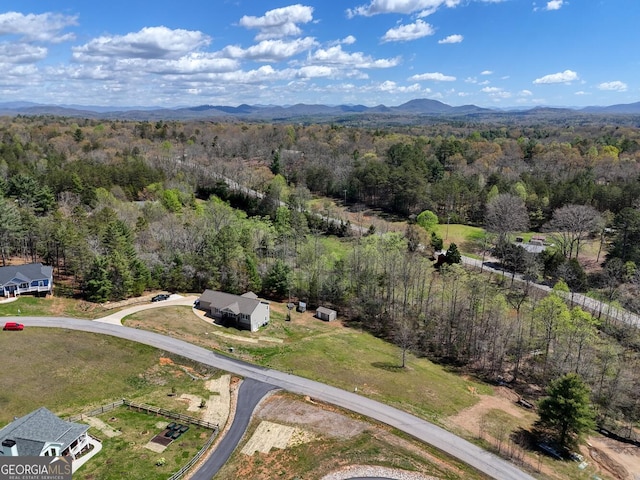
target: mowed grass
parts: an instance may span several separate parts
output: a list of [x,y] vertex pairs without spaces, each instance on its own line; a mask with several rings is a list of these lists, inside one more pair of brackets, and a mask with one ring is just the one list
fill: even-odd
[[70,298],[50,296],[44,297],[22,296],[15,301],[4,303],[0,303],[0,317],[5,316],[60,316],[78,318],[93,319],[110,313],[100,305],[88,302],[75,300]]
[[[112,428],[121,432],[120,436],[110,438],[95,428],[90,428],[90,433],[102,441],[103,449],[97,456],[82,467],[73,476],[74,480],[119,480],[123,479],[152,480],[166,479],[188,462],[205,443],[211,435],[212,431],[189,424],[189,430],[174,441],[160,454],[143,447],[156,435],[162,433],[164,426],[171,420],[141,412],[127,410],[124,406],[108,413],[98,417]],[[165,459],[164,465],[155,465],[161,457]]]
[[[407,368],[401,368],[401,349],[364,332],[342,326],[339,322],[323,322],[312,317],[312,312],[294,313],[292,322],[285,321],[285,305],[272,303],[272,312],[270,325],[256,333],[215,326],[194,316],[187,307],[169,307],[136,313],[125,319],[125,325],[153,330],[187,340],[255,363],[329,384],[367,396],[409,411],[429,420],[435,421],[474,404],[478,398],[471,392],[490,393],[489,387],[462,377],[426,359],[408,355]],[[233,339],[230,335],[252,340],[256,343]],[[268,342],[265,338],[278,338],[282,343]],[[233,353],[227,353],[232,346]]]
[[[77,414],[92,408],[123,398],[127,398],[176,410],[187,409],[183,404],[166,396],[174,388],[178,395],[183,392],[199,394],[200,382],[195,382],[179,368],[173,364],[161,366],[160,359],[163,354],[154,348],[109,336],[69,330],[30,327],[20,332],[0,332],[0,349],[3,367],[0,372],[0,426],[8,423],[16,416],[22,416],[42,406],[62,416]],[[174,356],[174,362],[183,364],[183,360]]]
[[479,227],[475,227],[461,224],[439,224],[434,227],[434,231],[443,239],[445,250],[451,243],[455,243],[460,251],[466,255],[472,256],[481,254],[483,248],[491,247],[489,242],[485,240],[486,234],[485,230]]

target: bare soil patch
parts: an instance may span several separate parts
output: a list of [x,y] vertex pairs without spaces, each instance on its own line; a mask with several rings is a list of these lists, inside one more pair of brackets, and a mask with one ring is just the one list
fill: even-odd
[[589,444],[588,453],[592,461],[597,463],[603,470],[617,479],[622,480],[635,480],[640,478],[640,448],[605,437],[601,436],[593,436],[588,439]]
[[242,449],[242,453],[246,455],[252,455],[257,451],[265,454],[270,452],[272,448],[285,449],[285,448],[310,442],[318,438],[316,435],[301,429],[294,427],[266,421],[262,421],[252,436]]
[[[490,412],[498,410],[507,414],[514,418],[513,425],[519,424],[524,428],[529,428],[537,418],[536,414],[515,404],[519,397],[517,393],[505,387],[494,387],[495,396],[479,395],[479,401],[473,406],[458,413],[447,420],[452,427],[460,428],[472,434],[483,438],[497,448],[504,442],[509,432],[505,432],[505,438],[497,438],[487,429],[483,420]],[[602,436],[593,436],[588,438],[589,448],[583,447],[582,452],[592,466],[608,477],[620,480],[635,480],[640,479],[640,448]],[[538,462],[530,455],[527,463],[535,469],[540,468],[542,472],[551,478],[559,478],[556,473]]]
[[100,419],[96,417],[89,417],[89,416],[83,419],[91,426],[99,430],[106,436],[110,438],[116,437],[121,435],[121,432],[114,429],[109,425]]
[[[200,418],[203,420],[213,424],[224,425],[229,416],[230,404],[230,375],[224,375],[219,378],[210,380],[205,383],[206,388],[213,393],[207,398],[203,398],[199,396],[191,394],[182,394],[179,398],[188,404],[187,411],[192,412],[200,412]],[[204,407],[201,406],[203,399],[205,403]]]
[[304,402],[279,394],[273,394],[262,403],[256,414],[256,419],[269,420],[285,424],[300,426],[317,434],[337,438],[350,438],[361,433],[371,427],[367,423],[350,418],[340,413],[329,410],[316,403]]
[[505,387],[494,387],[495,396],[479,395],[479,400],[475,405],[460,412],[454,416],[448,418],[448,422],[467,431],[477,435],[482,435],[482,419],[492,410],[500,410],[516,418],[525,420],[527,422],[533,420],[533,415],[526,411],[515,403],[519,398],[518,394]]

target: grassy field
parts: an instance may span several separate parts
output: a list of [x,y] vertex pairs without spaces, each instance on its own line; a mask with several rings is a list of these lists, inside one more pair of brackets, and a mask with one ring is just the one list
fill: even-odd
[[[200,396],[210,395],[202,381],[194,381],[185,371],[203,379],[218,376],[221,372],[174,355],[169,355],[147,346],[108,336],[75,331],[39,328],[28,328],[21,332],[0,332],[0,348],[4,365],[0,372],[0,426],[43,406],[64,418],[122,398],[126,398],[193,416],[198,413],[187,412],[188,405],[179,399],[182,392]],[[153,435],[156,423],[165,419],[120,408],[100,418],[123,432],[121,437],[109,438],[93,428],[89,431],[103,442],[104,451],[85,465],[74,477],[87,480],[103,480],[129,478],[161,480],[180,469],[205,443],[211,432],[192,426],[187,434],[174,443],[161,455],[155,453],[142,447]],[[163,468],[154,465],[160,456],[166,457],[167,463]]]
[[[490,393],[490,388],[456,375],[424,359],[409,357],[408,369],[399,368],[400,350],[365,333],[344,327],[338,322],[327,323],[295,312],[292,322],[285,321],[285,305],[272,304],[273,314],[271,324],[257,334],[216,327],[193,315],[189,307],[165,307],[138,313],[127,318],[126,324],[171,334],[189,341],[226,352],[232,346],[236,356],[350,389],[357,387],[359,393],[394,405],[436,422],[475,403],[479,393]],[[220,374],[176,356],[169,356],[145,346],[110,337],[71,331],[30,328],[22,332],[1,332],[0,341],[5,367],[0,374],[0,381],[4,388],[0,394],[0,425],[43,405],[64,417],[124,397],[176,411],[186,412],[186,404],[177,399],[181,392],[204,396],[203,382],[193,381],[184,372],[185,368],[210,377]],[[404,448],[370,434],[343,443],[332,440],[317,442],[264,456],[237,459],[229,464],[229,476],[219,478],[234,478],[234,470],[249,464],[258,471],[285,464],[285,479],[290,475],[306,478],[306,472],[322,472],[337,464],[369,462],[425,472],[444,478],[479,478],[463,472],[455,474],[438,472],[438,466],[447,465],[445,471],[458,463],[450,460],[425,461],[415,448]],[[163,455],[167,460],[166,468],[154,466],[159,455],[141,448],[151,436],[153,425],[146,425],[151,417],[128,418],[125,410],[105,417],[108,424],[115,417],[116,428],[132,431],[119,439],[105,439],[105,455],[96,459],[80,478],[87,480],[117,478],[138,468],[150,477],[136,474],[136,478],[163,478],[186,462],[206,439],[201,434],[175,452]],[[513,423],[502,412],[492,411],[487,417],[487,433],[500,435],[502,423]],[[568,470],[566,478],[577,478],[574,465],[557,465]]]
[[43,297],[21,296],[16,301],[0,304],[0,317],[5,316],[17,316],[21,315],[30,316],[62,316],[91,319],[100,317],[110,313],[100,305],[88,302],[80,301],[70,298],[49,296]]
[[[257,334],[214,326],[194,316],[188,307],[171,307],[139,312],[125,318],[125,325],[153,330],[226,352],[232,347],[236,357],[353,391],[357,387],[359,393],[406,410],[433,421],[472,405],[476,398],[470,391],[489,393],[489,387],[454,374],[426,359],[409,356],[408,368],[399,368],[401,352],[398,348],[367,333],[344,327],[338,322],[327,323],[313,318],[311,313],[294,313],[292,322],[285,321],[285,305],[272,303],[271,323]],[[268,342],[269,338],[280,339],[282,343]],[[240,340],[244,338],[257,343]],[[255,341],[258,336],[265,339]]]
[[[186,405],[166,396],[174,388],[178,394],[185,391],[198,395],[204,387],[198,382],[194,382],[176,364],[191,366],[189,361],[170,355],[174,363],[160,362],[162,352],[144,345],[108,336],[68,330],[56,330],[41,328],[28,328],[21,332],[0,332],[0,349],[2,353],[3,367],[0,371],[0,425],[6,424],[16,416],[21,416],[43,405],[62,416],[80,413],[93,407],[123,398],[127,398],[175,410],[186,411]],[[216,374],[212,368],[207,374]]]
[[[154,480],[165,479],[178,470],[190,460],[206,442],[212,432],[206,429],[191,425],[188,431],[168,446],[164,452],[157,453],[143,447],[151,438],[163,431],[164,427],[169,421],[160,417],[128,410],[124,406],[98,417],[113,428],[121,432],[120,436],[110,438],[92,426],[90,433],[102,441],[103,448],[99,455],[87,463],[72,476],[76,480],[120,480],[124,478],[140,480]],[[166,459],[164,465],[155,465],[160,458]]]

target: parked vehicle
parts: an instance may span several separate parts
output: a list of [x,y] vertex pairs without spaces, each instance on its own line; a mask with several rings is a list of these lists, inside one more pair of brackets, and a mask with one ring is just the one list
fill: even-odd
[[3,328],[3,330],[7,331],[11,330],[16,331],[20,331],[24,329],[24,325],[16,322],[6,322]]
[[151,302],[155,302],[162,301],[169,299],[170,295],[168,294],[158,294],[151,299]]

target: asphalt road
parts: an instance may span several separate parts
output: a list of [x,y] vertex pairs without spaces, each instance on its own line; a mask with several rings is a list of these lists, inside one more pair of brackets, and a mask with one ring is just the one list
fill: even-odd
[[216,448],[202,465],[190,478],[193,480],[211,480],[228,460],[246,431],[254,410],[262,398],[270,391],[276,388],[272,385],[257,381],[248,377],[242,383],[239,389],[238,398],[234,419],[230,428],[226,433]]
[[[581,306],[584,310],[588,310],[595,316],[599,318],[604,315],[608,317],[635,327],[640,327],[640,316],[621,308],[614,307],[607,303],[599,301],[578,293],[568,293],[558,292],[573,304]],[[509,272],[498,268],[494,268],[489,262],[485,262],[469,257],[462,256],[461,260],[463,264],[487,271],[499,274],[519,282],[524,281],[522,275]],[[230,189],[240,191],[246,195],[259,198],[263,198],[264,194],[255,190],[242,186],[229,178],[217,173],[212,173],[215,177],[226,182]],[[358,234],[364,234],[368,231],[367,227],[358,225],[351,223],[352,230]],[[315,214],[316,216],[339,225],[343,221],[342,219]],[[548,292],[551,290],[548,286],[537,283],[531,283],[531,287]],[[281,206],[285,206],[285,202],[280,201]]]
[[518,469],[514,465],[439,427],[410,414],[360,395],[297,376],[249,364],[183,341],[144,330],[98,322],[60,317],[5,317],[5,321],[18,321],[28,326],[65,328],[115,336],[145,344],[248,378],[332,404],[366,416],[396,428],[459,459],[491,477],[500,480],[535,480],[531,476]]

